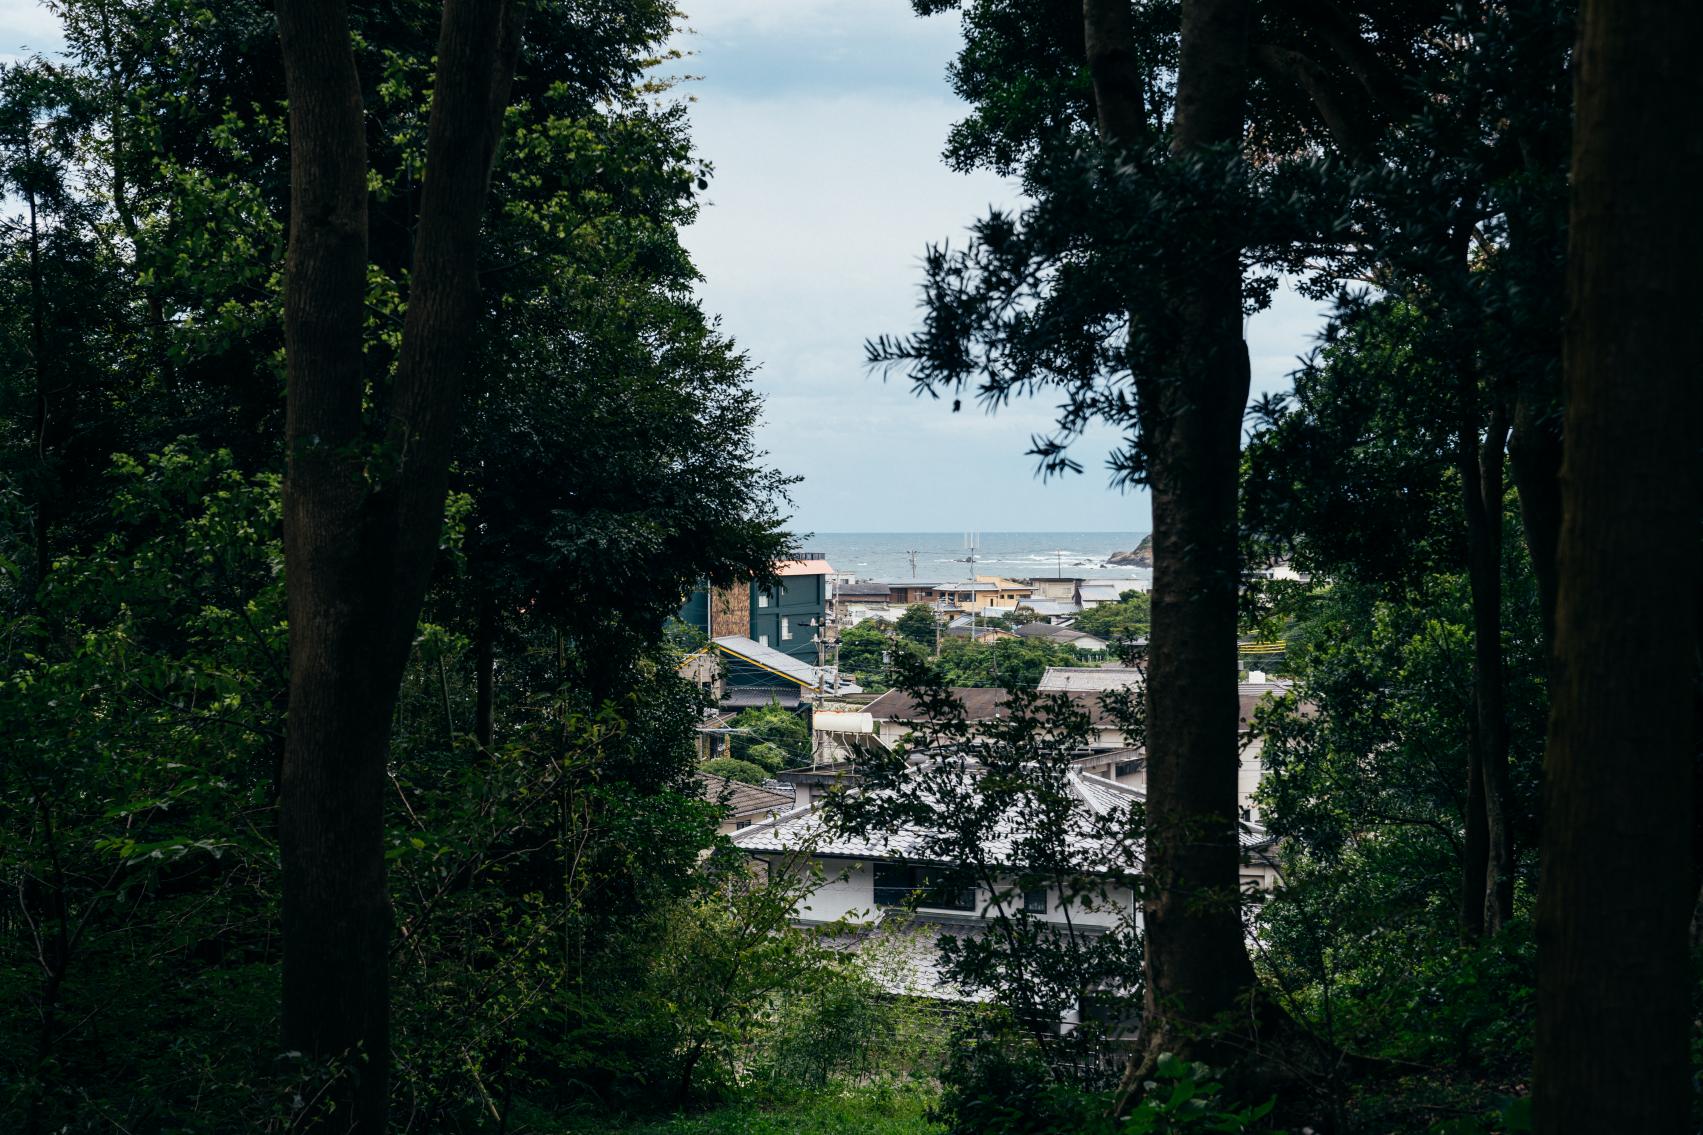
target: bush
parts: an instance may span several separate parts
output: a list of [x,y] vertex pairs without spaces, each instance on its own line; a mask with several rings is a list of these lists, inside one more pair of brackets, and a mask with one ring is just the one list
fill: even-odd
[[701,766],[704,771],[730,780],[755,785],[760,785],[771,776],[770,772],[762,766],[745,760],[724,756],[711,759]]

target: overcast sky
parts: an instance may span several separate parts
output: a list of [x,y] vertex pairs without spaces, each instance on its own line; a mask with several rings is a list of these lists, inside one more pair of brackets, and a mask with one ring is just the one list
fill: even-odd
[[[965,110],[947,86],[945,71],[961,40],[956,14],[918,19],[903,0],[685,0],[693,33],[686,37],[696,142],[716,170],[700,220],[685,235],[704,275],[703,300],[760,366],[757,383],[767,402],[763,442],[777,467],[806,478],[795,492],[797,528],[818,531],[1131,531],[1149,527],[1145,493],[1110,490],[1103,460],[1116,438],[1108,431],[1082,440],[1075,453],[1086,472],[1042,482],[1024,450],[1053,420],[1046,399],[1012,405],[989,417],[971,400],[955,415],[948,403],[916,398],[902,378],[885,382],[863,366],[862,341],[880,332],[906,332],[917,326],[921,255],[927,243],[961,239],[967,225],[991,205],[1016,205],[1016,191],[990,174],[956,175],[939,161],[948,128]],[[1249,332],[1256,392],[1282,386],[1319,324],[1311,303],[1284,295],[1274,310],[1253,319]]]
[[[1042,482],[1024,450],[1053,420],[1047,400],[1017,403],[989,417],[971,400],[955,415],[948,403],[916,398],[902,379],[885,382],[863,366],[863,341],[882,332],[906,333],[917,325],[921,254],[928,242],[962,239],[966,226],[990,207],[1017,204],[1015,191],[990,174],[955,175],[939,161],[947,129],[964,111],[947,86],[945,70],[961,42],[956,14],[917,19],[906,0],[683,0],[691,30],[677,42],[692,55],[677,68],[698,78],[681,88],[691,96],[695,139],[716,172],[700,219],[685,236],[705,277],[704,304],[759,365],[757,384],[767,404],[760,440],[774,466],[805,479],[795,490],[795,528],[801,531],[1132,531],[1149,527],[1146,494],[1112,491],[1102,462],[1116,438],[1107,431],[1082,440],[1075,453],[1087,472]],[[1255,392],[1281,387],[1320,323],[1312,304],[1282,295],[1272,311],[1255,317],[1249,329]],[[0,0],[0,59],[58,46],[56,20],[32,0]]]

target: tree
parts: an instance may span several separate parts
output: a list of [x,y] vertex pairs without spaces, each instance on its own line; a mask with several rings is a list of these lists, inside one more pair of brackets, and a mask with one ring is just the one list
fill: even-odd
[[1555,629],[1556,667],[1546,763],[1545,837],[1538,919],[1539,1003],[1534,1082],[1534,1120],[1540,1133],[1596,1129],[1681,1130],[1689,1123],[1688,1035],[1686,924],[1699,888],[1691,862],[1699,571],[1697,513],[1701,489],[1696,427],[1703,418],[1703,387],[1697,376],[1703,328],[1689,311],[1688,284],[1703,253],[1703,232],[1690,216],[1703,171],[1703,136],[1660,129],[1665,116],[1703,112],[1703,79],[1689,48],[1703,32],[1703,11],[1693,5],[1585,3],[1582,8],[1575,74],[1575,124],[1567,258],[1568,318],[1564,343],[1565,456]]
[[930,653],[934,653],[938,640],[938,617],[932,606],[926,603],[916,603],[909,606],[897,621],[896,630],[901,639]]
[[388,910],[383,845],[385,766],[392,712],[438,544],[462,380],[477,313],[478,229],[520,42],[522,10],[518,4],[445,0],[425,164],[403,330],[376,434],[364,418],[369,382],[363,363],[368,261],[366,125],[348,14],[340,0],[289,0],[278,13],[290,112],[291,225],[284,298],[288,409],[284,525],[290,640],[289,714],[280,803],[284,934],[283,1027],[286,1046],[311,1060],[342,1065],[338,1086],[315,1103],[347,1130],[384,1130],[389,1073]]
[[1129,642],[1146,637],[1150,633],[1151,612],[1150,595],[1144,591],[1134,589],[1121,592],[1118,602],[1096,606],[1082,611],[1075,619],[1072,628],[1098,637],[1109,643]]

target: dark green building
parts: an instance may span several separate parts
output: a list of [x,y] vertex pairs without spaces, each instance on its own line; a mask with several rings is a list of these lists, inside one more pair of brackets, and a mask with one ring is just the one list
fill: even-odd
[[694,591],[680,609],[679,617],[712,639],[729,636],[744,637],[813,666],[821,664],[819,638],[826,625],[829,603],[829,576],[833,569],[819,554],[806,552],[797,559],[777,565],[778,583],[770,587],[751,583],[725,588],[710,588],[707,584]]

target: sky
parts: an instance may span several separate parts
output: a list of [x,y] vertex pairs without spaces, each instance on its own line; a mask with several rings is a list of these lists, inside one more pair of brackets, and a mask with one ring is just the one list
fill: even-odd
[[[863,365],[865,338],[917,328],[921,257],[928,244],[962,239],[968,225],[990,208],[1019,205],[1017,191],[989,173],[957,175],[939,159],[949,128],[966,110],[947,85],[946,69],[962,41],[956,14],[918,19],[906,0],[685,0],[691,32],[677,41],[687,51],[695,142],[716,170],[704,209],[684,238],[704,275],[702,299],[759,367],[755,384],[765,399],[765,424],[758,438],[777,468],[806,478],[793,492],[799,531],[1146,531],[1150,515],[1145,492],[1112,490],[1104,463],[1117,435],[1104,429],[1081,440],[1073,451],[1086,472],[1042,481],[1026,451],[1031,436],[1051,426],[1054,406],[1044,399],[1014,403],[989,416],[970,398],[955,415],[949,403],[917,398],[902,376],[886,380]],[[1322,322],[1314,305],[1286,292],[1248,328],[1255,394],[1282,388]]]
[[[1150,516],[1145,492],[1112,489],[1103,461],[1118,439],[1109,429],[1088,434],[1072,451],[1086,472],[1042,481],[1027,450],[1032,436],[1051,427],[1054,407],[1045,398],[1019,401],[990,416],[971,398],[954,414],[948,402],[916,397],[902,376],[886,380],[863,364],[865,339],[917,328],[921,255],[930,243],[962,240],[968,225],[991,208],[1020,205],[1016,189],[988,173],[957,174],[939,160],[948,130],[966,109],[949,90],[945,72],[961,41],[956,14],[918,19],[907,0],[683,0],[689,17],[675,44],[690,54],[675,69],[696,78],[679,88],[690,98],[695,144],[716,170],[700,216],[684,237],[703,275],[701,299],[752,359],[765,412],[758,440],[772,466],[804,479],[793,490],[792,528],[800,532],[915,531],[1146,531]],[[1248,327],[1254,393],[1281,389],[1323,321],[1313,305],[1286,291]],[[55,18],[33,0],[0,0],[0,61],[60,46]]]

